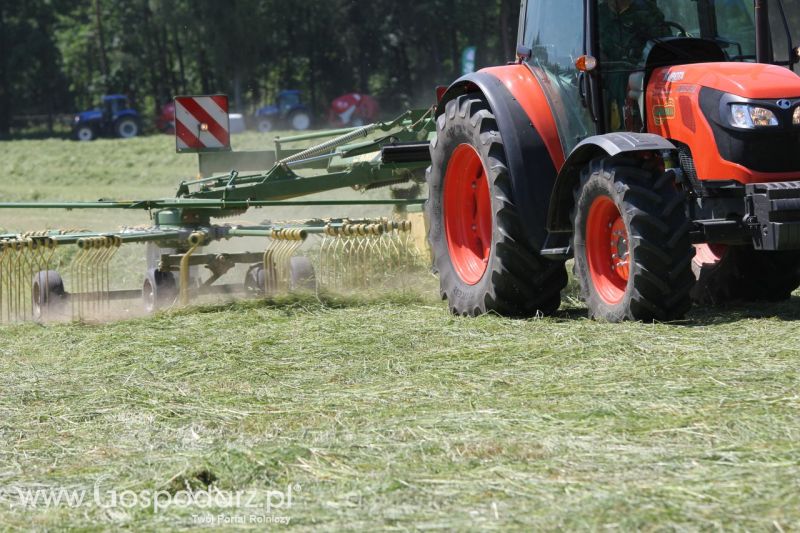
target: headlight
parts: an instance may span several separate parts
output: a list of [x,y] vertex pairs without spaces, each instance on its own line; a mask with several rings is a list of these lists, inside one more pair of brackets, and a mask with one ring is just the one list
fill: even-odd
[[[731,106],[733,126],[751,129],[758,127],[765,127],[778,126],[779,122],[776,116],[771,110],[761,107],[742,104],[735,104]],[[795,118],[797,124],[800,117],[799,113],[795,112]]]
[[797,107],[794,112],[793,117],[793,124],[796,125],[800,125],[800,107]]
[[73,121],[76,123],[80,121],[80,116],[76,115],[75,117],[74,115]]

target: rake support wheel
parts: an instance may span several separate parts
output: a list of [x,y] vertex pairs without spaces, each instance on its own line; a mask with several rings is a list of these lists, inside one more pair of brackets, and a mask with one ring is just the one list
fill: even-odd
[[41,271],[34,275],[32,282],[32,309],[34,320],[46,320],[58,317],[63,315],[68,302],[68,294],[65,292],[63,279],[57,271],[50,270],[48,271]]
[[[289,286],[287,287],[290,292],[316,291],[317,287],[317,282],[315,270],[312,263],[307,257],[301,256],[295,256],[290,258],[289,263],[288,282]],[[245,291],[249,294],[260,296],[269,295],[269,292],[275,287],[268,286],[263,263],[259,263],[251,266],[248,270],[245,277],[244,284]],[[272,282],[270,285],[277,283],[277,272],[273,269],[270,276]]]
[[685,210],[685,194],[675,187],[672,174],[651,169],[654,165],[642,159],[596,159],[582,172],[580,185],[575,193],[573,247],[575,258],[575,273],[581,285],[582,294],[592,318],[614,322],[626,320],[665,321],[682,318],[691,306],[690,292],[695,282],[691,267],[695,251],[689,236],[691,225]]
[[433,253],[434,267],[440,277],[441,297],[448,301],[450,309],[456,315],[474,316],[492,312],[508,316],[529,316],[554,313],[560,306],[560,293],[568,281],[564,263],[545,259],[529,245],[518,210],[526,208],[515,203],[504,144],[495,118],[483,96],[473,92],[448,102],[445,111],[437,120],[437,134],[431,145],[432,164],[426,175],[430,195],[425,208],[429,224],[428,239]]
[[145,312],[152,313],[174,304],[178,296],[178,286],[173,272],[163,272],[154,268],[148,270],[143,284],[142,295]]

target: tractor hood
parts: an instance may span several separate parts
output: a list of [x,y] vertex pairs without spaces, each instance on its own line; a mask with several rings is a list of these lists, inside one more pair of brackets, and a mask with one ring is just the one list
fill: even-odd
[[787,68],[756,63],[704,63],[655,69],[649,82],[646,113],[648,131],[687,146],[695,156],[693,161],[700,180],[733,180],[743,184],[800,180],[800,161],[797,154],[797,147],[800,140],[800,128],[794,124],[794,116],[800,104],[800,77]]
[[280,110],[277,106],[272,105],[268,105],[260,108],[256,111],[255,115],[260,117],[261,116],[270,116],[279,114]]
[[700,86],[750,99],[779,99],[800,97],[800,76],[786,68],[772,65],[749,63],[729,62],[731,63],[706,63],[660,68],[654,71],[652,79],[654,84],[660,85],[670,93],[682,86]]
[[92,121],[101,120],[102,118],[102,111],[99,109],[93,109],[91,110],[79,112],[76,116],[80,122]]

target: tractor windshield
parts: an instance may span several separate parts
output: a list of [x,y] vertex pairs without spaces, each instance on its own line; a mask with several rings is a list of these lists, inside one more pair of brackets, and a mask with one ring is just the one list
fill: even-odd
[[673,29],[676,35],[713,39],[717,41],[732,61],[755,61],[756,57],[755,20],[752,0],[716,0],[687,2],[683,0],[657,0],[658,7],[662,11],[667,22]]
[[[728,61],[753,62],[757,61],[756,16],[753,0],[598,0],[597,21],[605,125],[609,131],[636,131],[643,127],[641,99],[647,50],[656,42],[662,43],[681,38],[700,38],[715,41]],[[793,1],[788,9],[785,0],[768,0],[769,18],[772,40],[772,63],[790,66],[791,44],[790,27],[796,27],[800,7]],[[716,50],[715,57],[724,57]]]
[[[753,0],[697,0],[690,2],[683,0],[600,0],[601,5],[606,2],[610,4],[631,4],[631,9],[649,5],[659,23],[662,16],[672,35],[698,37],[716,40],[731,61],[756,61],[756,24]],[[770,13],[770,21],[773,44],[774,61],[778,64],[788,64],[790,50],[794,44],[790,36],[787,40],[787,28],[797,28],[800,23],[800,3],[795,1],[772,0],[768,2]],[[653,37],[663,37],[654,33]]]
[[285,92],[280,95],[279,100],[279,106],[282,112],[287,112],[300,104],[300,97],[299,93],[293,92]]

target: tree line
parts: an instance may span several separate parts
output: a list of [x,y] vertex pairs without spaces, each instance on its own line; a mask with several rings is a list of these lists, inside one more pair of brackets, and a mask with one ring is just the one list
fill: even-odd
[[176,94],[229,93],[233,109],[247,113],[255,106],[273,101],[281,89],[300,89],[314,113],[322,116],[332,99],[349,91],[375,95],[387,113],[412,105],[426,105],[433,101],[435,85],[447,84],[461,74],[463,48],[477,46],[477,67],[505,62],[513,57],[520,1],[516,0],[231,0],[1,0],[0,5],[0,137],[9,137],[13,115],[34,114],[49,117],[94,105],[102,94],[126,93],[144,115],[152,115]]

